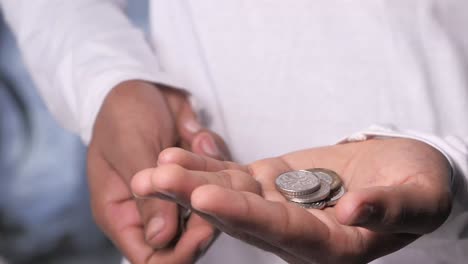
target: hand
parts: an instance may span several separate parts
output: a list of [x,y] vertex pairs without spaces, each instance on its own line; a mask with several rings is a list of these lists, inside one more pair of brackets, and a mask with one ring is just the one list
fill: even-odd
[[160,151],[169,146],[175,146],[178,142],[192,151],[219,159],[228,158],[227,149],[222,141],[217,135],[202,128],[198,123],[183,93],[172,89],[158,88],[151,84],[140,81],[132,81],[124,83],[113,89],[107,97],[97,117],[88,153],[88,172],[92,211],[98,224],[132,263],[186,263],[193,260],[203,247],[217,235],[215,229],[204,220],[194,214],[188,222],[187,229],[175,246],[171,244],[178,231],[178,210],[175,204],[155,199],[135,200],[129,188],[129,183],[133,175],[140,170],[155,166]]
[[[451,209],[451,195],[449,185],[449,164],[440,152],[421,142],[408,139],[381,139],[305,150],[255,162],[247,166],[243,166],[202,157],[177,149],[169,149],[160,154],[159,163],[166,165],[143,171],[136,175],[132,183],[132,190],[140,196],[158,192],[174,198],[177,202],[188,206],[226,233],[256,246],[274,253],[291,263],[360,263],[367,262],[402,248],[422,235],[433,231],[445,221]],[[300,208],[288,202],[275,188],[274,180],[280,174],[287,171],[315,167],[329,168],[340,174],[348,191],[339,201],[335,207],[322,210]]]

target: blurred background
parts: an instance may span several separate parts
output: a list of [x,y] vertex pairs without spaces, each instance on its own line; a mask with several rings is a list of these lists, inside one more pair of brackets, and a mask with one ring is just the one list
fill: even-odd
[[[86,182],[86,149],[77,136],[63,130],[48,112],[37,92],[23,64],[13,36],[0,16],[0,233],[0,264],[9,263],[32,263],[36,264],[49,263],[62,263],[66,264],[79,263],[120,263],[120,254],[97,228],[92,219]],[[129,1],[127,9],[132,21],[143,30],[147,32],[148,0]]]

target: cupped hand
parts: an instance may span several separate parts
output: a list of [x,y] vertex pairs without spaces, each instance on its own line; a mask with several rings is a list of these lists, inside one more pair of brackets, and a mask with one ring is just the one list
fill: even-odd
[[130,180],[135,173],[143,169],[156,166],[159,153],[166,147],[181,145],[197,153],[220,159],[228,158],[227,149],[220,137],[200,126],[184,94],[176,90],[165,88],[158,88],[152,84],[140,81],[129,81],[121,84],[110,92],[101,108],[96,120],[92,137],[88,152],[88,179],[91,197],[91,205],[96,222],[128,259],[133,263],[185,263],[192,262],[216,235],[217,231],[203,219],[195,215],[188,220],[186,232],[176,241],[174,240],[180,231],[178,227],[178,207],[173,203],[156,199],[135,199],[129,187]]
[[[257,161],[245,166],[206,158],[178,149],[169,149],[161,153],[158,168],[141,171],[132,181],[132,190],[139,195],[160,194],[185,206],[189,207],[223,231],[239,239],[276,254],[291,263],[364,263],[393,252],[407,245],[422,235],[433,231],[445,221],[451,209],[450,174],[450,164],[440,152],[424,143],[408,139],[388,138],[343,144],[300,151],[273,158]],[[288,202],[276,189],[274,181],[279,174],[288,171],[317,167],[332,169],[342,177],[347,193],[340,199],[335,207],[322,210],[301,208]]]

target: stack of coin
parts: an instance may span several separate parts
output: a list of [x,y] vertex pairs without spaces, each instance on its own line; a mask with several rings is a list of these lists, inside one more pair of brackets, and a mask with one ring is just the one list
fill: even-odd
[[346,191],[338,174],[332,170],[320,168],[292,171],[286,172],[278,176],[275,181],[278,191],[282,193],[288,201],[305,208],[322,209],[328,206],[334,206]]

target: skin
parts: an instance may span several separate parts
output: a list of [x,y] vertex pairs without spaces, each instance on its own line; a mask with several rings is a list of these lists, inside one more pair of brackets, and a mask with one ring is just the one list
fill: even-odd
[[164,88],[140,81],[129,81],[116,86],[106,98],[97,116],[88,152],[88,179],[91,196],[91,205],[97,224],[132,263],[186,263],[193,262],[217,235],[216,229],[201,217],[194,215],[188,220],[187,230],[178,241],[173,241],[178,232],[178,209],[176,204],[156,199],[135,199],[129,187],[132,176],[142,169],[156,166],[159,153],[165,148],[178,145],[200,154],[219,159],[230,158],[227,149],[220,137],[199,125],[184,93],[173,89]]
[[[132,191],[141,196],[160,194],[167,199],[192,208],[198,214],[224,232],[262,249],[272,252],[290,263],[365,263],[404,247],[419,237],[436,229],[446,220],[451,209],[450,172],[449,163],[441,153],[428,145],[413,139],[377,139],[304,150],[254,162],[245,166],[229,162],[218,161],[174,148],[166,150],[159,155],[159,167],[140,171],[132,181]],[[330,168],[341,176],[348,191],[334,207],[323,210],[303,209],[288,202],[275,188],[274,180],[280,174],[287,171],[315,167]]]

